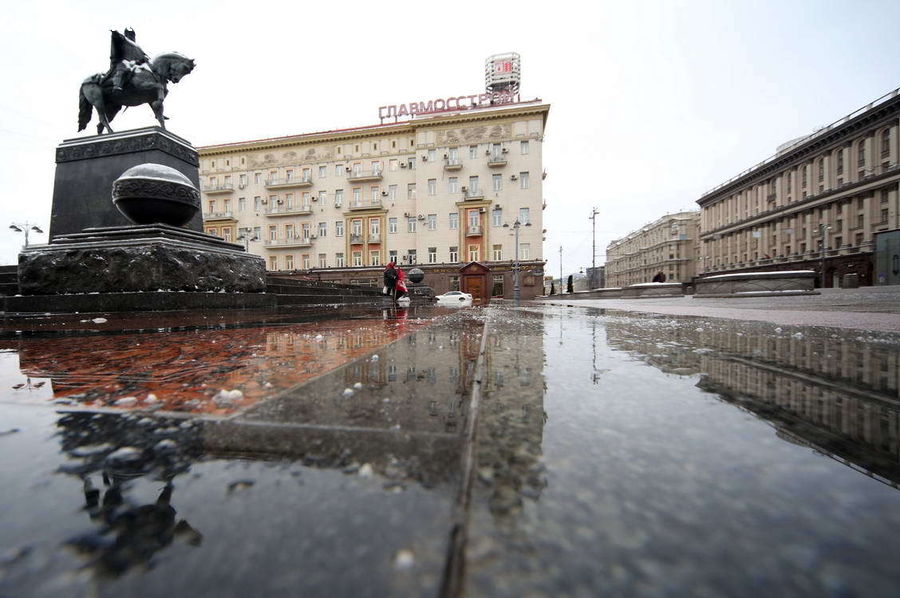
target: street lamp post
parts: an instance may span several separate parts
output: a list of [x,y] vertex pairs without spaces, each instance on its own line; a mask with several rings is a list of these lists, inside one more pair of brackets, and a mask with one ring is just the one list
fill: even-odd
[[[517,218],[511,227],[514,229],[515,241],[513,276],[513,297],[516,304],[520,302],[519,260],[519,230],[522,224]],[[526,222],[523,226],[531,226],[531,222]],[[503,224],[504,227],[509,228],[510,224]]]
[[27,221],[23,223],[17,223],[13,222],[9,227],[12,231],[24,233],[25,239],[25,247],[29,247],[29,233],[32,231],[40,234],[44,232],[35,224]]
[[249,253],[249,245],[250,241],[259,241],[259,237],[252,233],[252,229],[248,228],[242,228],[239,233],[237,239],[244,241],[245,251]]

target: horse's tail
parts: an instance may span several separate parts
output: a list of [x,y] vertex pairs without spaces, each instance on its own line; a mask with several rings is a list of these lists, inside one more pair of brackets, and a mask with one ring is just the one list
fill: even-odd
[[79,91],[79,108],[78,131],[84,130],[90,121],[93,107],[83,91],[86,84],[99,84],[99,75],[95,75],[85,80],[82,84]]

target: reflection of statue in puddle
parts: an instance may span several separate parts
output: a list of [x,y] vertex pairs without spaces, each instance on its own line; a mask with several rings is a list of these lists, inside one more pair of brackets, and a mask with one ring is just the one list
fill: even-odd
[[143,564],[149,567],[154,554],[168,546],[177,537],[194,546],[200,546],[203,536],[182,519],[176,522],[176,512],[170,503],[174,486],[169,480],[154,503],[134,507],[128,504],[123,496],[119,479],[105,472],[102,476],[105,491],[95,488],[89,476],[84,479],[85,507],[93,521],[101,527],[97,532],[85,534],[72,539],[66,544],[91,557],[90,565],[103,575],[118,576],[134,566]]

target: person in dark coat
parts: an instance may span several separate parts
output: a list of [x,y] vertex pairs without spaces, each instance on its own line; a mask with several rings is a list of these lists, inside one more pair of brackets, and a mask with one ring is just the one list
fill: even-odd
[[657,283],[662,283],[666,282],[666,276],[662,271],[658,271],[654,276],[652,280],[652,282]]

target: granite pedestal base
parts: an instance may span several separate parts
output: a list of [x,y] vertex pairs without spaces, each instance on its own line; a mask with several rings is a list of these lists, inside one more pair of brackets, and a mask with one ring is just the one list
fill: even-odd
[[[120,226],[127,226],[129,222],[110,201],[113,182],[128,169],[141,164],[154,163],[171,167],[183,174],[199,189],[198,154],[189,142],[158,126],[109,134],[76,138],[64,141],[56,149],[56,168],[49,235],[51,240],[59,236],[77,233],[88,228]],[[185,227],[195,231],[202,231],[202,216],[198,213]]]
[[243,247],[203,233],[159,224],[88,229],[80,233],[57,237],[48,245],[32,245],[19,255],[19,292],[23,295],[49,295],[152,292],[164,291],[181,292],[261,293],[266,290],[264,259],[247,253]]

